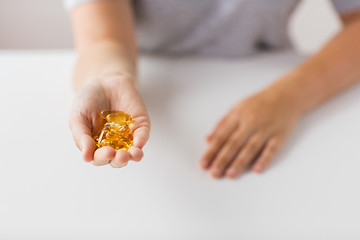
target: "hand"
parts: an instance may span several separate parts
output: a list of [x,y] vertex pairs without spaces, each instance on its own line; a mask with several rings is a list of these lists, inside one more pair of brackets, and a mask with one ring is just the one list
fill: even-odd
[[[150,127],[150,121],[144,104],[132,80],[128,78],[120,76],[113,76],[97,81],[90,82],[80,89],[74,98],[69,121],[74,140],[77,146],[83,153],[83,159],[87,162],[91,162],[97,166],[104,165],[109,163],[112,167],[121,167],[126,166],[129,160],[140,161],[143,156],[142,149],[149,137]],[[116,110],[121,110],[133,116],[133,122],[130,126],[134,137],[133,144],[128,151],[121,149],[116,151],[112,148],[107,146],[97,149],[93,136],[101,131],[104,123],[99,114],[103,109]]]
[[254,163],[252,169],[259,173],[266,169],[289,135],[301,114],[296,102],[287,91],[281,91],[277,88],[269,88],[237,104],[218,124],[215,129],[207,138],[209,145],[207,150],[200,161],[200,166],[205,169],[208,169],[211,175],[217,179],[225,175],[230,178],[236,178],[250,165]]

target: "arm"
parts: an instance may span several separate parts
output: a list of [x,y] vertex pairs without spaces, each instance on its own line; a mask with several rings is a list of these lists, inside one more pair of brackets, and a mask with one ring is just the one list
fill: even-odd
[[341,16],[344,26],[340,33],[339,33],[317,53],[291,72],[286,76],[273,84],[270,88],[276,88],[283,89],[289,93],[297,97],[299,106],[304,113],[314,108],[326,100],[338,93],[354,84],[360,81],[360,11],[346,14]]
[[129,1],[95,1],[78,6],[72,11],[71,15],[75,40],[75,46],[78,53],[78,61],[74,73],[73,83],[76,90],[88,82],[94,80],[94,78],[100,78],[113,75],[120,75],[129,77],[136,82],[136,62],[137,52],[134,31],[134,27],[132,11]]
[[[113,167],[121,167],[126,165],[129,160],[139,161],[143,155],[142,149],[149,137],[150,127],[150,121],[145,106],[137,89],[136,63],[137,51],[134,33],[133,17],[130,2],[125,0],[119,1],[109,0],[105,1],[97,1],[81,4],[71,12],[75,38],[75,43],[78,54],[78,60],[74,70],[73,83],[76,93],[72,106],[69,121],[75,143],[82,152],[84,160],[95,165],[104,165],[109,163]],[[122,150],[116,151],[110,147],[97,148],[92,137],[100,133],[102,126],[102,121],[99,116],[100,111],[105,109],[120,110],[133,115],[133,122],[130,126],[133,132],[133,145],[128,151]]]
[[343,15],[344,28],[327,44],[320,51],[289,73],[258,93],[236,104],[230,111],[219,123],[207,138],[209,145],[200,162],[201,167],[208,169],[212,176],[217,178],[225,175],[231,178],[239,176],[247,167],[253,163],[252,169],[257,172],[264,171],[284,144],[298,120],[301,116],[331,97],[354,84],[360,80],[360,10],[359,12]]

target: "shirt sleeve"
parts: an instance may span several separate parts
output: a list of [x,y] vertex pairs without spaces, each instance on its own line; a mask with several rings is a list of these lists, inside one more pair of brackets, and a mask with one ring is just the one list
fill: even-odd
[[360,11],[360,0],[332,0],[334,6],[336,10],[340,13],[344,13],[353,11],[357,9],[359,9]]
[[64,6],[67,11],[68,9],[68,11],[72,9],[78,5],[82,3],[94,1],[100,1],[98,0],[63,0]]

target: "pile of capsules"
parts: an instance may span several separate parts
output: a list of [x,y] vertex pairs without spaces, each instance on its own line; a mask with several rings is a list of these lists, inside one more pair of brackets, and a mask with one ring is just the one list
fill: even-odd
[[132,121],[132,116],[121,111],[113,111],[105,110],[100,113],[101,118],[107,120],[99,136],[95,136],[94,138],[98,147],[110,146],[116,150],[121,149],[128,150],[132,144],[133,140],[133,136],[131,133],[129,125]]

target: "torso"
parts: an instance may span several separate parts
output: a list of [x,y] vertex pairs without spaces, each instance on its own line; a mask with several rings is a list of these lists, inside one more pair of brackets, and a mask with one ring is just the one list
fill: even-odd
[[221,56],[243,56],[252,54],[265,49],[276,49],[289,47],[289,42],[287,34],[287,25],[288,19],[299,0],[179,0],[134,0],[134,4],[137,26],[138,39],[141,50],[148,52],[156,52],[174,54],[187,54]]

